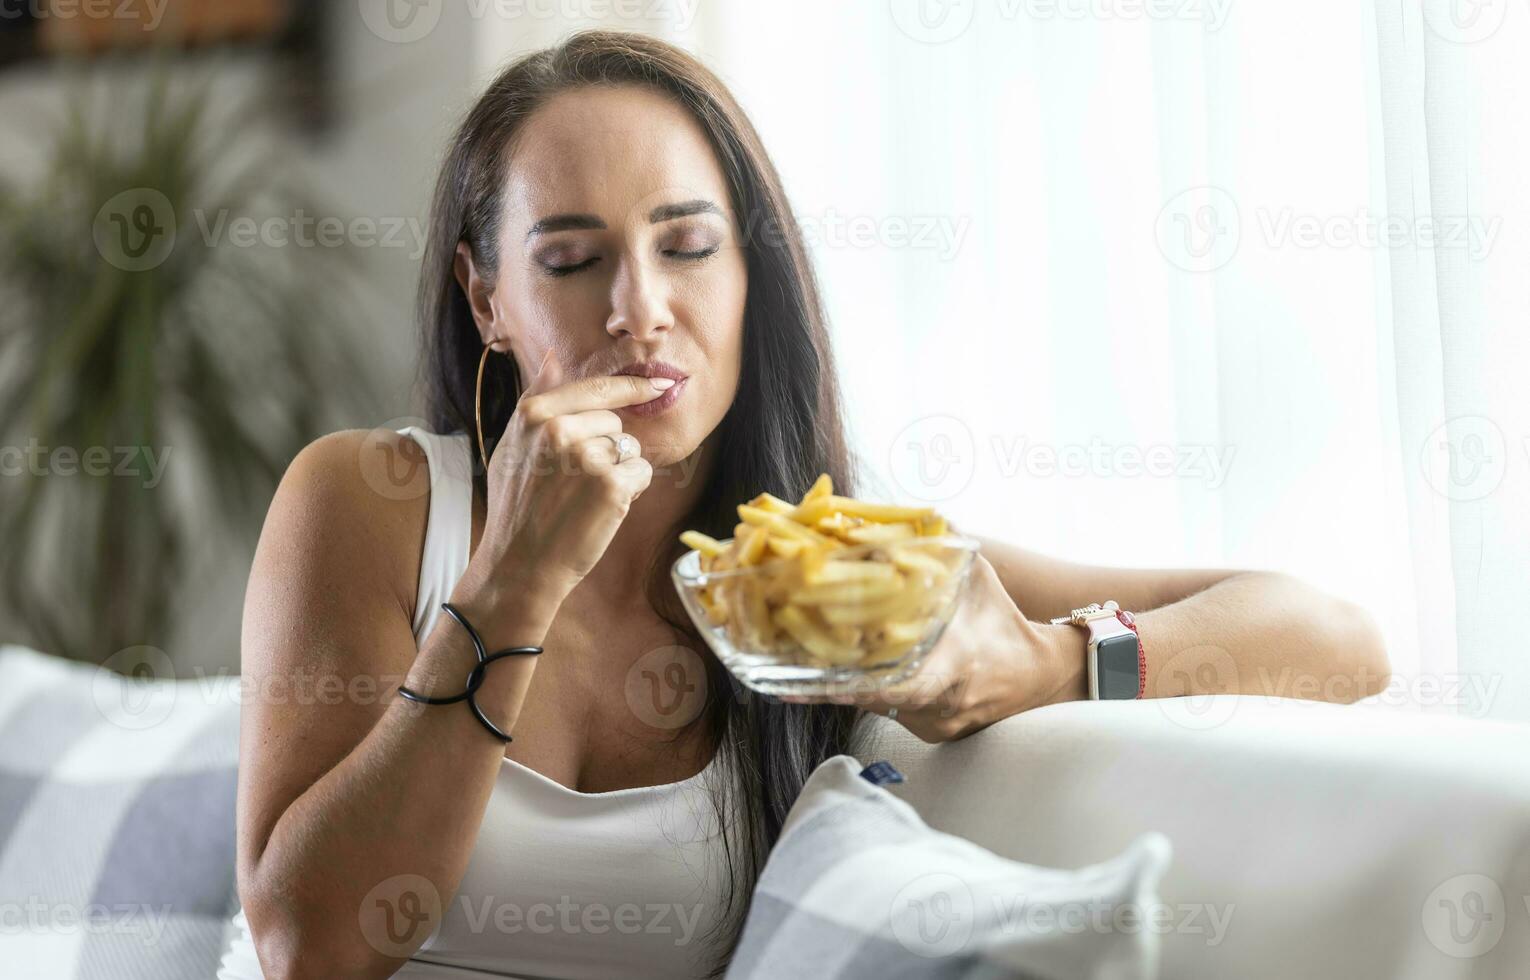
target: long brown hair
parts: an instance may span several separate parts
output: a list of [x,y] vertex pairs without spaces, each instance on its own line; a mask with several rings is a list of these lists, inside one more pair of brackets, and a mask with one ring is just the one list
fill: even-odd
[[[676,538],[681,529],[696,528],[721,538],[732,536],[736,504],[764,490],[795,500],[821,472],[830,474],[838,492],[854,493],[856,481],[844,431],[838,383],[817,285],[778,176],[754,128],[720,80],[690,54],[652,37],[627,32],[586,31],[506,66],[473,106],[451,140],[435,192],[420,289],[422,360],[429,421],[437,432],[473,431],[475,376],[483,344],[452,268],[457,243],[466,241],[481,272],[492,279],[497,269],[503,185],[517,133],[530,115],[555,95],[580,86],[632,84],[655,88],[688,110],[707,134],[724,174],[742,228],[749,284],[744,315],[742,368],[735,400],[719,426],[716,460],[694,511],[677,523],[647,571],[647,596],[658,614],[692,640],[708,666],[709,698],[701,718],[718,743],[719,790],[715,795],[730,886],[726,894],[714,971],[721,973],[738,938],[754,882],[807,776],[822,760],[848,750],[856,711],[844,706],[786,704],[745,691],[712,656],[677,602],[667,569],[685,551]],[[483,436],[491,445],[501,436],[519,396],[519,373],[512,357],[493,357],[484,381]],[[484,475],[475,456],[475,492],[485,494]]]

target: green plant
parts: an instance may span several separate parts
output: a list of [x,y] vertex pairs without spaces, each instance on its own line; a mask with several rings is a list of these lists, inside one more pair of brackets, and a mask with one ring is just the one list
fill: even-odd
[[130,92],[118,84],[105,101],[82,86],[48,135],[49,157],[41,178],[24,187],[0,182],[0,577],[7,614],[28,634],[18,638],[63,655],[98,661],[127,646],[167,645],[173,605],[196,554],[250,543],[286,462],[327,423],[358,418],[378,404],[376,383],[357,370],[345,293],[354,283],[354,260],[342,249],[238,248],[205,232],[220,216],[283,213],[306,202],[281,176],[283,160],[252,135],[249,105],[215,122],[210,84],[171,85],[163,67]]

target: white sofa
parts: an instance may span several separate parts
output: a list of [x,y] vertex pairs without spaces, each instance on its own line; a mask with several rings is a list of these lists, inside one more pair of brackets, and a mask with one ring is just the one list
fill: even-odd
[[[1374,708],[1220,696],[1208,699],[1060,705],[1019,716],[959,742],[930,747],[881,719],[860,752],[863,761],[891,760],[907,777],[896,790],[937,828],[967,836],[1006,856],[1043,866],[1076,867],[1113,855],[1144,830],[1162,831],[1175,853],[1160,895],[1166,910],[1162,976],[1174,980],[1201,978],[1521,978],[1530,976],[1530,728]],[[16,647],[0,647],[0,902],[27,896],[58,915],[131,902],[169,911],[152,923],[84,933],[45,922],[0,930],[0,974],[23,976],[206,978],[215,969],[233,896],[233,801],[239,693],[237,678],[180,680],[128,691],[118,676]]]
[[[1147,829],[1163,832],[1174,845],[1174,857],[1159,893],[1166,909],[1162,972],[1164,978],[1297,978],[1438,980],[1530,977],[1530,727],[1391,709],[1256,697],[1220,696],[1211,698],[1062,704],[1020,715],[958,742],[931,747],[883,721],[865,754],[891,760],[908,778],[897,790],[934,827],[968,837],[1005,856],[1040,865],[1072,867],[1101,860]],[[1208,909],[1226,926],[1218,938]]]

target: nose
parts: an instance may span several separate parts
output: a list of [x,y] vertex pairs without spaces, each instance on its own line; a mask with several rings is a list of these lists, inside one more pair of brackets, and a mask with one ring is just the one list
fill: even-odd
[[660,271],[649,268],[640,258],[630,255],[624,257],[611,283],[611,311],[606,324],[607,332],[614,337],[630,336],[638,340],[648,340],[655,334],[668,330],[673,326],[673,316],[667,301],[667,291]]

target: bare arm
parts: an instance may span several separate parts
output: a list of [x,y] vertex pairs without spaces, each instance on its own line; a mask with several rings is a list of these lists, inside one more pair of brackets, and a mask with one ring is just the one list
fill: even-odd
[[[996,541],[983,540],[982,552],[992,564],[1004,589],[1026,617],[1043,623],[1090,602],[1113,599],[1135,613],[1147,658],[1146,697],[1164,697],[1212,693],[1260,694],[1347,702],[1379,692],[1390,677],[1388,659],[1376,624],[1364,610],[1280,573],[1221,570],[1134,570],[1068,563]],[[1046,681],[1037,687],[1038,704],[1087,697],[1084,631],[1075,627],[1042,625],[1042,633],[1052,639],[1053,654],[1043,665]]]
[[961,603],[921,668],[910,677],[869,693],[853,691],[786,698],[791,701],[836,701],[891,716],[926,742],[954,740],[1030,708],[1088,698],[1086,632],[1077,626],[1048,622],[1080,606],[1112,599],[1134,614],[1146,659],[1145,696],[1149,698],[1222,693],[1256,694],[1349,702],[1381,691],[1389,678],[1388,660],[1376,625],[1364,611],[1283,574],[1216,570],[1132,570],[1071,564],[999,542],[977,538],[982,543]]
[[[424,462],[414,441],[400,436],[391,451],[414,456],[414,482],[383,495],[370,489],[359,467],[365,432],[329,435],[307,448],[290,466],[269,512],[250,577],[243,624],[242,669],[253,688],[243,703],[238,828],[239,893],[267,976],[389,976],[426,939],[438,916],[414,924],[400,943],[389,937],[380,900],[415,904],[404,892],[412,890],[428,913],[430,890],[447,902],[460,884],[505,748],[462,707],[426,707],[395,696],[400,682],[426,694],[457,693],[475,660],[469,638],[445,615],[417,652],[410,627],[429,487]],[[544,611],[498,603],[469,574],[452,597],[493,645],[540,644],[550,617]],[[536,660],[513,657],[491,669],[478,701],[501,728],[512,729]]]
[[[460,693],[475,659],[470,640],[457,622],[444,616],[416,651],[411,625],[430,486],[428,469],[414,441],[386,432],[380,445],[364,432],[346,432],[314,442],[291,465],[270,509],[247,589],[242,668],[258,689],[242,711],[238,848],[240,892],[263,967],[271,976],[389,976],[425,941],[461,882],[503,757],[504,745],[463,706],[426,706],[394,696],[400,679],[427,697]],[[652,465],[641,455],[613,459],[611,433],[622,431],[615,409],[657,398],[665,379],[601,375],[565,383],[551,350],[508,421],[489,464],[484,531],[451,597],[491,650],[541,643],[567,594],[599,560],[634,500],[651,481]],[[512,731],[538,661],[514,656],[493,665],[478,692],[477,703],[502,731]],[[373,487],[378,475],[361,454],[382,451],[411,461],[410,480]],[[291,696],[306,674],[307,690],[316,682],[346,693],[326,700]]]
[[1087,565],[1068,562],[1002,542],[975,536],[981,543],[981,554],[989,560],[1006,590],[1031,620],[1044,621],[1068,614],[1074,608],[1096,601],[1115,599],[1125,610],[1148,610],[1174,603],[1240,573],[1232,570],[1206,569],[1177,570],[1167,569],[1129,569]]

